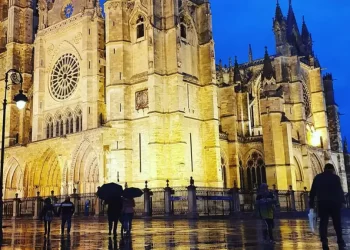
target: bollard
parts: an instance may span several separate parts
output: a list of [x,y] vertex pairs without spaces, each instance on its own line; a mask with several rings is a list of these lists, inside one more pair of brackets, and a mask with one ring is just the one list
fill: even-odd
[[232,197],[232,202],[231,213],[241,212],[240,211],[240,205],[239,192],[239,188],[237,186],[236,180],[234,183],[234,187],[230,190]]
[[304,187],[303,199],[304,207],[304,211],[308,211],[309,209],[309,194],[307,190],[307,187]]
[[98,187],[97,190],[96,197],[95,212],[94,216],[97,217],[101,216],[100,215],[101,207],[101,201],[97,195],[98,191],[100,187]]
[[74,201],[72,201],[74,205],[75,211],[74,215],[75,217],[78,216],[80,211],[79,210],[79,195],[77,193],[77,189],[75,188],[73,189],[72,200]]
[[172,202],[171,199],[173,192],[172,188],[169,187],[169,180],[166,180],[166,188],[164,188],[164,195],[165,215],[168,216],[172,215],[173,213],[171,203]]
[[41,207],[41,200],[42,198],[40,197],[40,193],[38,190],[37,195],[37,196],[35,200],[34,207],[34,214],[33,219],[40,219]]
[[13,201],[13,215],[12,219],[15,219],[19,217],[20,215],[20,199],[18,197],[18,193],[15,194],[15,199]]
[[290,201],[290,205],[291,211],[296,211],[295,196],[295,191],[293,190],[291,184],[289,187]]
[[193,178],[191,176],[190,181],[190,186],[187,187],[188,193],[188,213],[187,215],[189,219],[194,219],[199,217],[198,213],[197,212],[197,202],[196,189]]
[[148,187],[148,181],[145,181],[145,187],[143,191],[144,191],[144,209],[143,216],[149,217],[147,216],[152,216],[151,203],[151,197],[152,193],[150,189]]

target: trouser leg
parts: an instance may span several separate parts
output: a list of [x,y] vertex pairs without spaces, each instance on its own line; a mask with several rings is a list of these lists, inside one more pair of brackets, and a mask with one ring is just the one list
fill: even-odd
[[47,226],[48,228],[48,223],[45,219],[44,222],[44,228],[45,232],[44,230],[45,234],[47,234],[48,230]]
[[112,230],[113,224],[113,220],[109,219],[108,221],[109,227],[109,233],[110,235]]
[[49,236],[51,228],[51,222],[47,222],[47,228],[48,226],[47,230],[48,229],[47,231]]
[[117,234],[118,220],[117,218],[114,222],[113,233],[115,236]]
[[66,218],[64,217],[62,217],[61,224],[61,232],[63,235],[64,231],[64,230],[66,222]]
[[71,230],[71,217],[67,218],[67,233],[69,234]]
[[319,230],[321,242],[324,244],[328,244],[328,237],[327,239],[328,231],[329,212],[327,204],[319,204],[319,208],[320,224]]
[[342,233],[341,216],[341,210],[340,206],[333,206],[332,209],[331,218],[332,216],[333,225],[337,236],[337,240],[338,244],[343,244],[344,242]]

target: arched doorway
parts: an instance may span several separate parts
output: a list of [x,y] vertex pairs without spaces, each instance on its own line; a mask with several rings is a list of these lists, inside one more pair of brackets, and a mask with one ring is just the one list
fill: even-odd
[[23,196],[23,173],[21,168],[18,162],[15,158],[11,158],[7,163],[5,167],[4,176],[5,185],[4,196],[5,199],[10,199],[15,198],[15,194],[18,193],[20,198],[21,197]]
[[317,174],[319,174],[323,172],[323,169],[321,163],[315,154],[311,154],[311,159],[312,173],[314,178]]
[[53,190],[55,195],[61,195],[61,181],[62,177],[61,168],[56,153],[51,149],[47,149],[38,160],[34,163],[32,168],[26,169],[26,171],[31,171],[27,174],[31,175],[31,179],[29,176],[28,190],[31,190],[30,196],[35,196],[37,191],[39,191],[41,196],[50,196]]
[[79,147],[76,151],[75,156],[73,160],[72,167],[72,174],[71,178],[74,185],[77,189],[77,192],[82,193],[95,193],[99,184],[99,168],[98,159],[97,155],[88,141],[84,141]]
[[221,169],[222,175],[223,187],[226,188],[227,188],[227,178],[226,165],[225,161],[223,157],[221,157]]

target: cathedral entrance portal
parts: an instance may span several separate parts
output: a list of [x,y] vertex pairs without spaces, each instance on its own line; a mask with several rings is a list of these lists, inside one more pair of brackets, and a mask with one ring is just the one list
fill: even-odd
[[38,160],[34,162],[30,168],[25,169],[30,172],[28,174],[29,178],[28,186],[29,196],[36,196],[36,192],[39,191],[41,196],[50,196],[53,190],[55,195],[61,195],[61,168],[56,153],[51,149],[47,149],[44,153]]
[[97,155],[88,141],[84,141],[79,147],[75,154],[73,161],[72,167],[72,177],[74,186],[77,190],[78,193],[95,193],[99,184],[99,170],[98,159]]

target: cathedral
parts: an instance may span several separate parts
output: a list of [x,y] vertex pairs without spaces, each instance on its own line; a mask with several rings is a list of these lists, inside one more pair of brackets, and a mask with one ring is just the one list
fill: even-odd
[[[18,110],[14,102],[9,102],[6,115],[4,184],[4,198],[35,196],[38,192],[46,196],[53,191],[57,195],[71,194],[75,188],[78,193],[93,193],[104,183],[111,182],[143,188],[147,180],[149,188],[164,187],[168,178],[171,186],[187,186],[192,176],[196,187],[238,187],[244,190],[252,190],[263,181],[285,191],[291,186],[295,190],[309,189],[314,176],[321,171],[326,161],[334,164],[346,190],[347,186],[337,104],[334,99],[332,74],[323,75],[319,61],[314,55],[311,35],[304,20],[300,32],[291,3],[286,17],[277,3],[273,27],[276,43],[275,53],[266,49],[264,58],[255,60],[250,47],[248,62],[239,64],[237,58],[226,66],[216,64],[210,5],[209,0],[107,0],[103,11],[98,0],[4,0],[0,4],[0,97],[4,95],[4,75],[10,69],[18,69],[24,77],[23,89],[29,100],[24,110]],[[11,99],[19,91],[15,84],[6,92]]]

